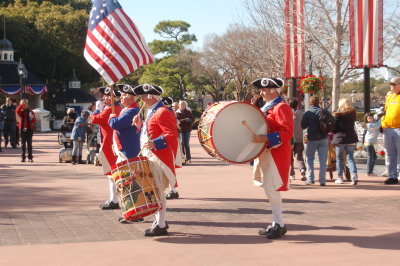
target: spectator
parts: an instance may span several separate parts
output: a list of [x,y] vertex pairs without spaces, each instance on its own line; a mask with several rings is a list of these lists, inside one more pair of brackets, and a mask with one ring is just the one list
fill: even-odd
[[293,111],[294,125],[294,132],[293,136],[294,142],[292,150],[292,154],[290,172],[290,179],[295,180],[294,162],[294,158],[296,159],[298,168],[299,168],[301,176],[302,176],[301,180],[306,182],[306,168],[303,156],[304,149],[303,138],[303,130],[301,126],[301,122],[304,112],[299,109],[299,104],[297,99],[293,99],[290,105]]
[[306,149],[307,166],[306,179],[305,184],[307,185],[314,184],[314,166],[315,152],[318,151],[319,163],[320,161],[319,180],[320,186],[326,186],[326,167],[328,148],[328,142],[327,133],[321,133],[319,125],[319,117],[322,110],[319,105],[319,98],[313,95],[310,99],[310,110],[304,113],[303,117],[301,121],[301,126],[303,129],[307,129],[307,135],[308,141]]
[[83,143],[85,142],[87,129],[89,124],[87,120],[88,119],[90,115],[89,111],[86,110],[82,112],[82,115],[75,120],[75,123],[72,131],[71,138],[73,142],[72,159],[71,163],[74,165],[77,163],[81,164],[83,163],[82,159],[82,155]]
[[179,110],[176,111],[176,115],[179,122],[180,130],[180,136],[182,144],[182,150],[186,157],[186,163],[190,163],[191,161],[191,156],[189,143],[190,139],[190,134],[194,120],[194,116],[193,116],[192,112],[187,109],[187,102],[185,101],[179,101]]
[[375,144],[376,144],[380,126],[381,126],[381,122],[379,118],[378,117],[378,121],[374,121],[374,118],[371,113],[366,113],[364,117],[363,127],[365,128],[366,132],[364,142],[364,146],[367,150],[368,154],[367,161],[367,175],[370,176],[376,176],[376,175],[373,171],[375,163],[377,157],[375,149]]
[[24,99],[20,101],[20,105],[16,108],[16,112],[19,117],[19,127],[22,145],[21,146],[22,149],[21,162],[25,162],[26,156],[26,145],[28,149],[28,158],[29,162],[33,162],[32,145],[32,141],[34,126],[36,122],[35,114],[30,110],[27,100]]
[[5,114],[3,131],[4,135],[5,148],[6,147],[7,147],[9,142],[11,144],[12,148],[16,148],[16,116],[15,112],[17,107],[13,104],[13,100],[10,96],[6,98],[6,103],[2,105],[1,109],[2,109]]
[[2,152],[1,144],[2,140],[2,136],[4,124],[4,121],[5,115],[1,108],[0,109],[0,152]]
[[382,119],[382,126],[384,137],[384,145],[387,152],[386,155],[388,159],[388,171],[389,177],[383,182],[389,185],[394,184],[398,184],[398,175],[399,175],[397,167],[399,152],[400,154],[400,77],[393,77],[390,82],[390,87],[392,93],[387,96],[384,109],[385,113]]
[[335,134],[332,140],[332,144],[336,145],[336,166],[338,177],[335,183],[339,184],[343,184],[343,170],[344,166],[343,163],[344,155],[346,152],[347,162],[350,169],[351,175],[352,185],[357,185],[358,181],[357,169],[356,164],[354,158],[354,151],[358,138],[355,128],[356,114],[356,110],[352,106],[350,102],[347,98],[343,98],[339,100],[338,111],[333,113],[333,115],[336,121],[336,127],[334,132]]

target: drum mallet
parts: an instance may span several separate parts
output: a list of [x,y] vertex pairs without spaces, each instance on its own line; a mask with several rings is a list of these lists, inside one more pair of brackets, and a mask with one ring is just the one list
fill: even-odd
[[242,123],[242,125],[246,126],[247,129],[251,132],[253,136],[256,136],[255,132],[252,130],[245,120],[243,120]]

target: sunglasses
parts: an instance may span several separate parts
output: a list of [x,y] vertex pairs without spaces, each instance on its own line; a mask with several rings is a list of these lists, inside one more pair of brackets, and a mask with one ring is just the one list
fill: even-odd
[[391,83],[390,82],[390,86],[395,86],[399,84]]

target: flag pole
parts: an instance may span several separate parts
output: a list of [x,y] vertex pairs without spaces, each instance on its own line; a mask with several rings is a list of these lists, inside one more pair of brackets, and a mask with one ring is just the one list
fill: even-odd
[[112,113],[115,114],[115,105],[114,92],[114,88],[115,84],[113,84],[112,86],[111,84],[111,89],[110,93],[111,99],[111,103]]

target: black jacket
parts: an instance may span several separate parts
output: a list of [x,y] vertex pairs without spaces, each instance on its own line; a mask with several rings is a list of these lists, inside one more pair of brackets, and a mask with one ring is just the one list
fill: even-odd
[[353,108],[352,110],[345,112],[335,112],[333,115],[336,121],[336,127],[334,132],[335,134],[339,133],[343,133],[339,135],[342,135],[340,143],[334,143],[337,144],[353,144],[358,142],[358,137],[356,132],[355,131],[356,112]]

